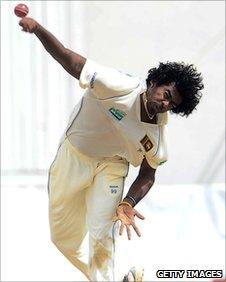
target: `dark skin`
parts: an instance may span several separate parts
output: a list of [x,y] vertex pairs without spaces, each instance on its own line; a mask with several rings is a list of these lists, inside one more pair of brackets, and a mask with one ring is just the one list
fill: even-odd
[[[148,117],[148,115],[145,109],[144,104],[143,98],[144,94],[141,95],[141,120],[144,122],[151,123],[155,123],[157,122],[156,118],[156,114],[159,113],[163,113],[171,110],[179,105],[182,101],[182,99],[173,82],[168,85],[164,85],[158,86],[151,82],[151,83],[147,89],[146,94],[147,92],[147,108],[149,115]],[[149,118],[150,114],[154,118]]]
[[166,112],[171,110],[179,105],[182,101],[182,99],[176,87],[174,82],[173,82],[168,85],[165,85],[157,86],[153,83],[151,83],[147,90],[148,106],[148,110],[150,114],[153,114]]
[[[62,65],[63,68],[71,75],[79,80],[81,72],[86,61],[86,58],[66,48],[48,31],[32,18],[24,17],[19,23],[23,31],[33,33],[37,36],[49,54]],[[148,123],[156,123],[156,114],[168,111],[180,104],[182,100],[173,82],[169,85],[157,86],[152,83],[147,87],[147,111],[144,106],[143,94],[141,94],[141,121]],[[140,167],[138,176],[131,186],[126,196],[130,196],[136,199],[137,204],[148,192],[154,183],[155,179],[155,170],[150,166],[145,157]],[[121,222],[119,234],[122,235],[125,228],[126,228],[128,239],[131,240],[131,228],[133,228],[137,235],[142,236],[135,222],[135,216],[141,219],[145,219],[134,207],[134,203],[132,200],[125,197],[123,201],[127,202],[130,205],[124,204],[118,206],[113,221],[119,221]]]

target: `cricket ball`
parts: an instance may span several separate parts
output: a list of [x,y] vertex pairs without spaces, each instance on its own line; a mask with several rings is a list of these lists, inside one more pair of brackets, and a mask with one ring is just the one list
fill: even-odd
[[24,17],[28,14],[29,10],[29,8],[24,4],[19,4],[15,6],[14,11],[15,15],[22,18],[23,17]]

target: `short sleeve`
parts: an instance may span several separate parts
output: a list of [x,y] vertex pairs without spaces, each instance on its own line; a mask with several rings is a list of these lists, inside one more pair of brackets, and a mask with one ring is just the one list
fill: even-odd
[[156,162],[148,158],[146,158],[147,161],[149,165],[150,166],[154,169],[157,169],[159,164]]
[[163,160],[159,162],[157,162],[154,160],[147,158],[146,159],[147,161],[150,166],[154,169],[156,169],[161,165],[167,162],[167,159]]
[[[157,169],[157,167],[165,163],[168,159],[168,152],[166,138],[166,126],[164,125],[159,125],[158,128],[159,135],[158,138],[158,143],[156,152],[155,152],[153,156],[151,152],[152,151],[146,152],[145,156],[148,163],[152,168]],[[166,119],[166,115],[164,118]],[[164,121],[163,119],[162,122]]]
[[140,78],[126,74],[119,71],[113,68],[103,66],[98,64],[88,59],[87,60],[83,68],[80,76],[79,85],[84,89],[88,88],[92,89],[95,96],[100,99],[105,99],[117,96],[122,96],[130,93],[137,88],[140,84]]

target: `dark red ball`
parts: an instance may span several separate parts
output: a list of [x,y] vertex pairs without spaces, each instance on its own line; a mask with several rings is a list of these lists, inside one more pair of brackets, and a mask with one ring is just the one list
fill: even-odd
[[14,8],[14,12],[16,16],[21,17],[21,18],[26,16],[28,14],[29,10],[29,8],[24,4],[19,4]]

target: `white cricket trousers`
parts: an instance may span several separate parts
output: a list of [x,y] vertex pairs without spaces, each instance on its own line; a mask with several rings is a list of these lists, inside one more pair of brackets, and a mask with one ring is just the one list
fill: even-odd
[[[81,154],[66,138],[58,150],[56,157],[50,168],[49,175],[49,217],[51,234],[51,238],[53,242],[57,247],[72,264],[85,274],[90,281],[114,281],[114,231],[112,219],[115,214],[116,209],[122,198],[124,183],[124,179],[128,172],[128,161],[117,156],[110,158],[91,158]],[[83,244],[87,233],[89,240],[88,253],[83,251]]]

